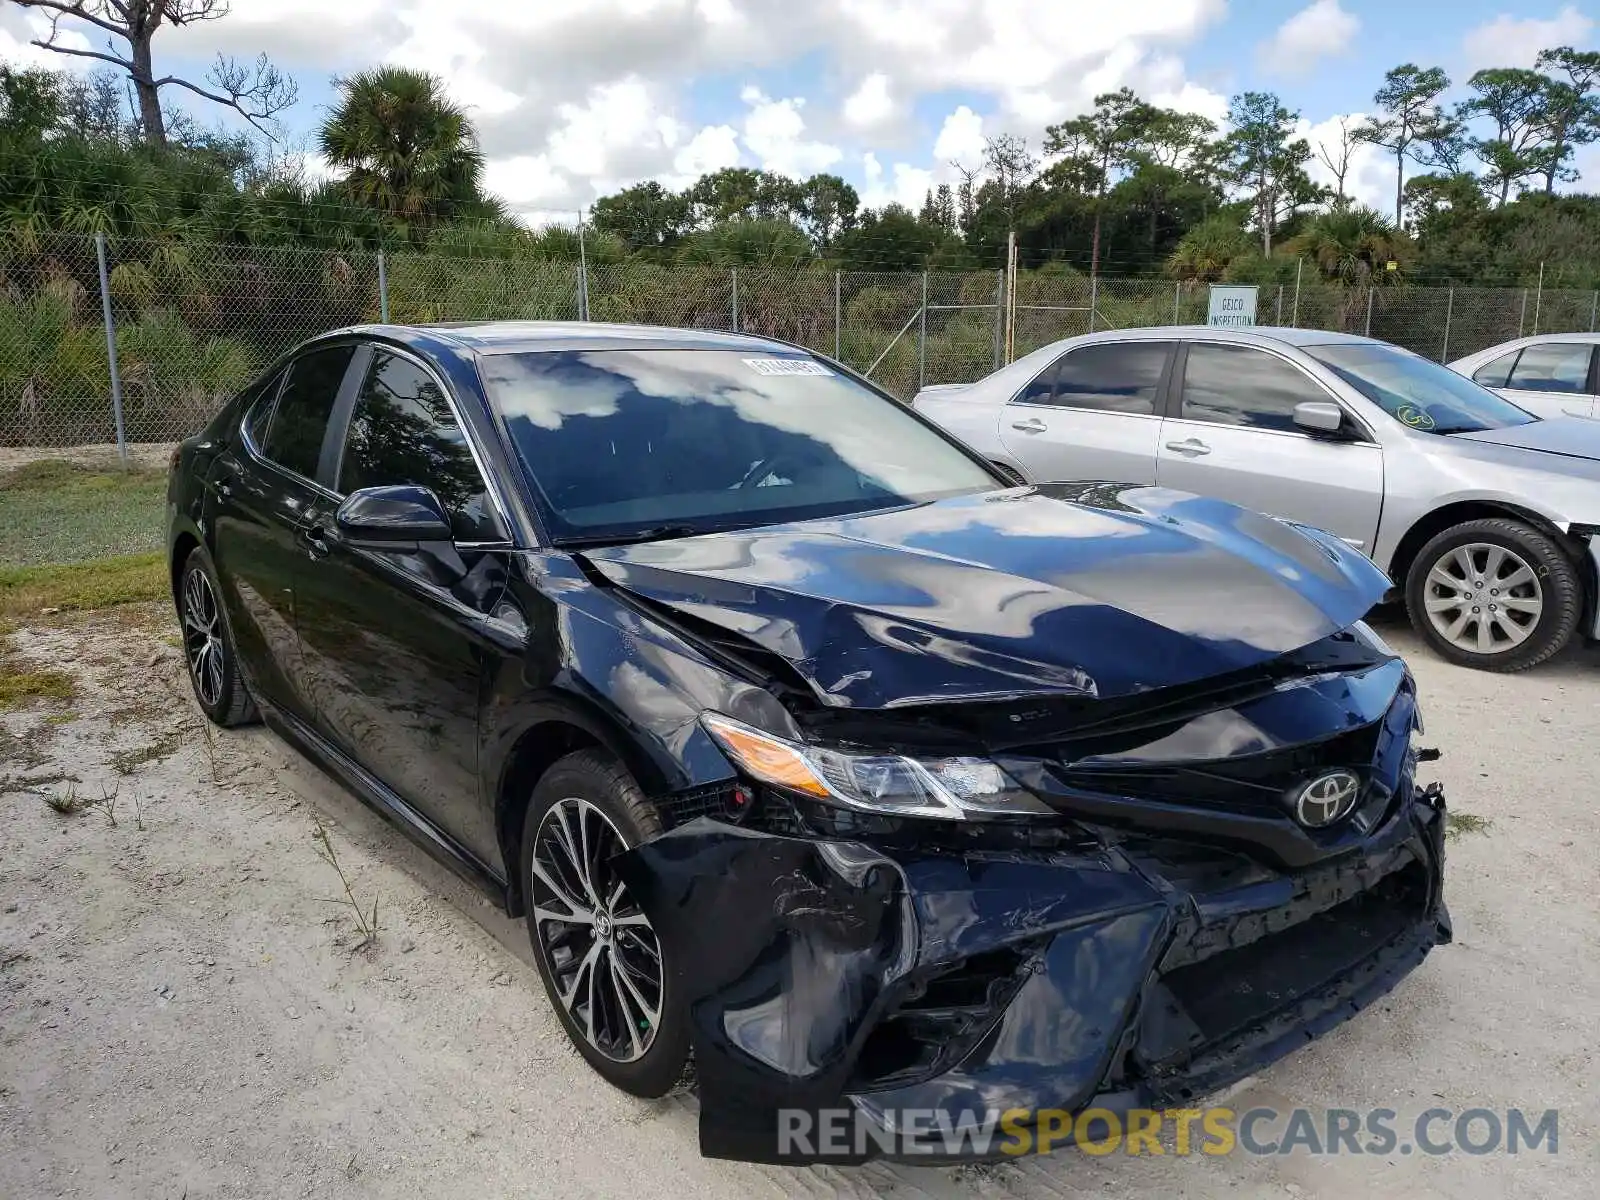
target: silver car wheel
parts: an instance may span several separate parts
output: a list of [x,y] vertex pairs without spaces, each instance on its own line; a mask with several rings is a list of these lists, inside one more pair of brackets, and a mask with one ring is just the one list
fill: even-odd
[[660,1024],[665,990],[660,945],[651,924],[608,865],[611,858],[629,847],[616,825],[591,801],[576,797],[559,800],[543,815],[535,836],[531,866],[530,907],[538,940],[562,1005],[588,1044],[616,1062],[633,1062],[649,1051]]
[[186,574],[183,590],[182,619],[184,644],[192,680],[198,696],[207,708],[215,708],[222,698],[224,644],[221,634],[221,619],[214,593],[205,572],[195,567]]
[[1506,547],[1490,543],[1470,543],[1450,549],[1434,562],[1427,575],[1423,601],[1428,621],[1443,638],[1458,649],[1477,654],[1493,654],[1512,649],[1526,641],[1536,627],[1544,605],[1543,589],[1533,568],[1520,554]]

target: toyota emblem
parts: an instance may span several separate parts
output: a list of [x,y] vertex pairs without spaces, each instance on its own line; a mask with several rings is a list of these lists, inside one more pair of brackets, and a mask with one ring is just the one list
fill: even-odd
[[1320,776],[1306,784],[1297,795],[1295,803],[1295,815],[1300,824],[1310,828],[1319,828],[1331,825],[1345,817],[1354,809],[1361,790],[1360,780],[1349,771],[1337,771]]

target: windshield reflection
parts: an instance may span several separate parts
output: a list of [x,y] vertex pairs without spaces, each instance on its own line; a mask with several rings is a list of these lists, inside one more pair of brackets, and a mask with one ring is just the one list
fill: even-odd
[[521,353],[485,356],[479,369],[557,539],[595,541],[670,530],[671,535],[885,509],[999,486],[986,467],[899,406],[809,356],[676,349]]
[[1441,434],[1474,432],[1527,424],[1538,418],[1450,369],[1393,346],[1364,344],[1305,345],[1304,350],[1406,427],[1420,431]]

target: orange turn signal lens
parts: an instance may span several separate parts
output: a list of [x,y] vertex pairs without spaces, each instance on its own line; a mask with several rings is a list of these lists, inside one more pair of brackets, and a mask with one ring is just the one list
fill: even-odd
[[740,768],[756,779],[808,795],[826,799],[832,794],[810,766],[799,749],[786,742],[716,714],[706,713],[702,718],[704,725]]

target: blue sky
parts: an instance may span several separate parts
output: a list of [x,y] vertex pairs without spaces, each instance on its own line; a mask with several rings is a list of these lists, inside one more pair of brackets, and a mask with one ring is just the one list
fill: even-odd
[[[488,183],[531,221],[559,219],[606,192],[647,177],[678,187],[705,170],[742,163],[800,175],[827,169],[851,179],[868,203],[917,202],[928,187],[954,179],[951,158],[975,164],[985,136],[1012,131],[1039,145],[1045,125],[1081,111],[1094,94],[1126,84],[1155,101],[1220,117],[1231,93],[1272,90],[1303,115],[1312,140],[1328,136],[1340,115],[1364,113],[1385,69],[1405,61],[1441,66],[1458,82],[1483,65],[1527,65],[1547,45],[1600,45],[1600,7],[1588,0],[1064,0],[577,0],[512,4],[482,0],[302,0],[235,0],[223,21],[163,31],[156,44],[158,71],[200,75],[215,52],[250,58],[263,51],[299,81],[302,101],[284,119],[288,145],[305,148],[332,100],[331,77],[385,60],[434,70],[475,114],[489,161]],[[28,48],[31,18],[8,4],[0,9],[0,57],[75,67],[88,65]],[[1352,181],[1358,195],[1380,206],[1392,193],[1392,167],[1368,150],[1356,162]],[[65,37],[84,49],[104,44],[64,24]],[[185,106],[211,120],[217,111],[197,100]]]

